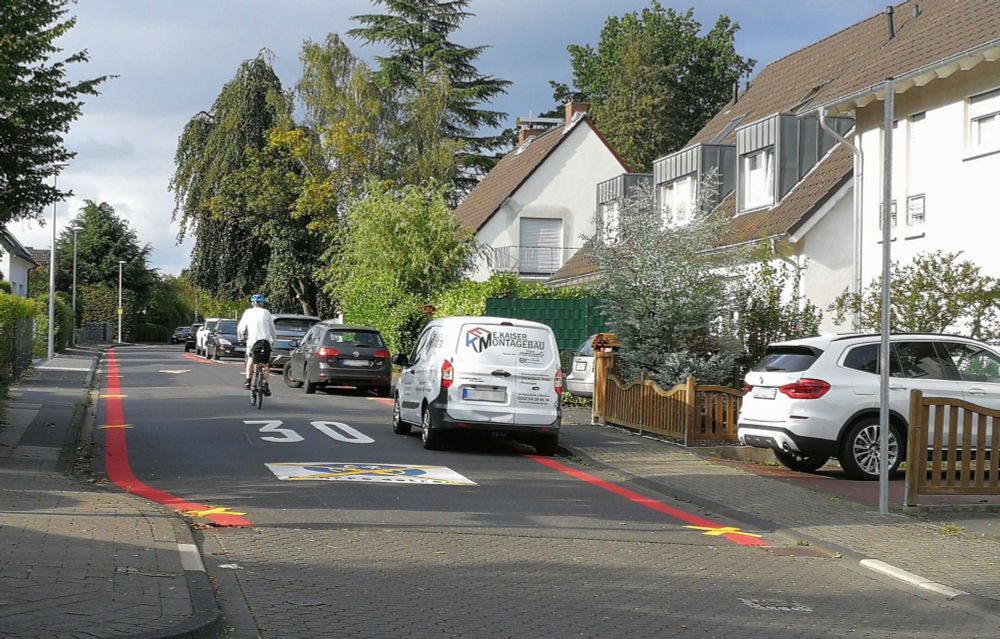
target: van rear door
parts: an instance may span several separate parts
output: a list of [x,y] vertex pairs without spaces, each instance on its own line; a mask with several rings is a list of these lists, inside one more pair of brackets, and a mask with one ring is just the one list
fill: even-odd
[[517,383],[517,352],[502,345],[495,337],[508,327],[492,323],[469,322],[462,325],[458,334],[454,352],[454,381],[448,392],[447,412],[456,421],[493,422],[499,424],[510,424],[515,422],[515,399]]

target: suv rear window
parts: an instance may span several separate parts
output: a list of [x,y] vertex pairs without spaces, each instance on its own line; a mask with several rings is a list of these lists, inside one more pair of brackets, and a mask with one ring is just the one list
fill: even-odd
[[865,344],[851,349],[844,358],[843,365],[844,367],[864,372],[875,374],[879,372],[879,344]]
[[577,352],[577,356],[582,357],[594,357],[593,344],[593,338],[596,336],[591,336],[581,345]]
[[822,352],[818,350],[805,347],[772,347],[767,349],[766,354],[753,368],[752,372],[799,372],[806,371],[816,360]]
[[326,334],[325,341],[325,345],[339,345],[350,344],[355,346],[374,347],[378,348],[384,346],[381,336],[377,332],[365,331],[339,330],[331,330]]
[[305,319],[293,318],[280,318],[274,320],[276,330],[280,332],[285,333],[304,335],[316,322]]

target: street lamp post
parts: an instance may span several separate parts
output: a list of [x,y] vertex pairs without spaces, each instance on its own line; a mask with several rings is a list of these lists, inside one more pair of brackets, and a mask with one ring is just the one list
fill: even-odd
[[123,313],[122,302],[122,267],[124,263],[124,260],[119,260],[119,280],[118,303],[117,314],[118,312],[118,343],[122,344],[122,317]]
[[[52,215],[52,240],[50,252],[49,285],[48,323],[47,342],[47,358],[52,359],[55,355],[55,325],[55,281],[56,259],[56,232],[57,210],[57,202],[54,200]],[[57,193],[57,179],[59,170],[68,165],[65,163],[57,163],[54,165],[53,182],[53,188]]]
[[77,234],[81,229],[76,226],[72,227],[73,237],[73,261],[72,284],[72,313],[73,317],[72,330],[72,337],[71,342],[74,347],[76,346],[77,314],[76,302],[77,294]]

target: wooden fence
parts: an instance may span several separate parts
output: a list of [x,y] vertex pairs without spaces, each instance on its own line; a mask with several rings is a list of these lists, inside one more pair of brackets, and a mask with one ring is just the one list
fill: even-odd
[[994,410],[960,400],[946,398],[924,397],[921,391],[911,391],[909,430],[907,441],[906,506],[917,506],[918,495],[1000,495],[1000,430],[997,426],[1000,410]]
[[684,445],[692,445],[698,442],[737,442],[737,418],[743,394],[740,390],[718,386],[698,386],[693,377],[669,390],[661,389],[644,371],[639,381],[626,383],[618,377],[614,369],[614,357],[612,353],[595,353],[595,382],[593,412],[596,422],[617,425],[683,441]]

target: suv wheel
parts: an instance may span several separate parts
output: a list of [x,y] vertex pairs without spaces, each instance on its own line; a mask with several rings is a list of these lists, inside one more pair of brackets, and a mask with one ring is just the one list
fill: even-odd
[[773,450],[774,457],[784,466],[789,469],[794,471],[811,473],[819,469],[829,461],[829,457],[820,455],[811,455],[793,452],[788,452]]
[[291,374],[291,363],[287,362],[283,368],[282,375],[284,382],[288,387],[293,388],[298,388],[302,386],[302,381],[292,379]]
[[[850,477],[863,480],[877,480],[879,476],[879,419],[869,417],[859,421],[849,428],[844,438],[839,459],[841,465]],[[902,440],[898,427],[890,422],[888,449],[888,472],[890,476],[897,470],[902,460],[903,453]]]

